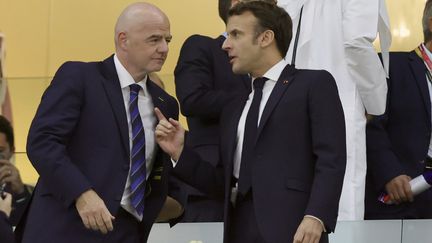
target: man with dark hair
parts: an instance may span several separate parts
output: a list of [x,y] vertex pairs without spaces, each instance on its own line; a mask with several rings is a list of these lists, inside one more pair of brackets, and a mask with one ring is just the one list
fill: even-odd
[[[367,125],[367,154],[368,168],[366,184],[366,200],[365,219],[391,219],[432,218],[432,190],[430,189],[414,197],[409,181],[422,174],[426,166],[431,166],[432,158],[431,127],[432,61],[432,0],[427,0],[424,10],[423,21],[424,43],[420,44],[418,48],[410,52],[398,52],[390,53],[390,70],[388,82],[388,90],[386,111],[383,115],[373,117]],[[384,192],[389,195],[393,205],[387,205],[378,201],[378,197]]]
[[226,105],[220,118],[220,142],[219,155],[221,159],[215,168],[202,160],[197,153],[184,145],[184,130],[178,122],[172,119],[168,120],[156,109],[159,122],[156,128],[156,138],[161,148],[172,157],[175,173],[183,180],[210,194],[224,199],[225,212],[224,217],[224,243],[253,242],[257,243],[318,242],[328,242],[327,234],[335,229],[340,194],[344,175],[346,160],[345,127],[342,108],[334,79],[328,72],[320,70],[298,70],[291,66],[285,64],[284,57],[291,39],[291,19],[284,10],[272,4],[256,1],[236,4],[229,12],[227,27],[228,36],[222,47],[228,53],[233,72],[240,74],[249,74],[253,80],[253,89],[249,96],[239,96]]
[[14,136],[13,129],[10,122],[3,116],[0,115],[0,183],[0,187],[4,187],[5,191],[10,192],[14,198],[12,203],[13,209],[10,216],[10,221],[12,225],[16,226],[21,218],[30,199],[33,188],[32,186],[26,185],[23,182],[20,176],[19,170],[16,167],[12,162],[12,157],[15,151],[14,140]]
[[[226,37],[225,33],[215,38],[199,35],[192,35],[183,44],[175,71],[176,95],[179,100],[182,113],[186,116],[189,129],[186,144],[197,152],[202,159],[215,166],[219,160],[218,152],[219,142],[219,121],[221,112],[224,106],[240,95],[247,95],[251,89],[250,78],[246,75],[237,75],[232,72],[227,53],[222,50],[222,45]],[[188,193],[188,198],[183,222],[194,222],[223,221],[223,201],[209,197],[196,189],[186,185],[186,189]],[[219,15],[225,24],[229,8],[239,2],[239,0],[219,0]],[[276,2],[273,0],[261,0],[272,3]]]

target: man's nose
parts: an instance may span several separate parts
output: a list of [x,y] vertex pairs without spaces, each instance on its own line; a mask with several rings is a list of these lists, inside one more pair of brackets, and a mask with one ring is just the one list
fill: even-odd
[[167,53],[169,51],[168,42],[166,40],[162,40],[161,43],[158,48],[158,52],[165,53]]
[[223,41],[222,49],[226,51],[229,49],[230,49],[230,44],[228,39],[229,38],[225,39],[224,43]]

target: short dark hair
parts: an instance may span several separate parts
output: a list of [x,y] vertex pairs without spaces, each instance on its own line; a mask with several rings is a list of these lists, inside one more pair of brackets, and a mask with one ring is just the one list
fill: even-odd
[[218,5],[218,9],[220,18],[224,21],[225,25],[227,22],[228,12],[231,6],[231,0],[219,0]]
[[0,133],[4,133],[6,137],[6,141],[7,141],[11,149],[14,148],[14,135],[12,126],[8,119],[1,115],[0,116]]
[[[230,7],[231,9],[232,0],[219,0],[218,3],[218,9],[220,18],[221,18],[226,25],[227,22],[228,14]],[[268,2],[273,4],[277,4],[277,0],[247,0],[248,1],[263,1]],[[246,0],[242,0],[245,1],[247,1]]]
[[228,18],[235,15],[240,15],[244,13],[249,11],[256,17],[258,21],[257,32],[260,33],[266,30],[273,30],[277,46],[278,49],[282,57],[285,57],[289,47],[292,37],[292,21],[288,13],[283,9],[274,4],[268,2],[262,1],[251,1],[249,2],[241,2],[237,4],[229,10],[228,14]]
[[428,0],[425,5],[424,12],[423,10],[422,24],[423,28],[424,40],[425,43],[430,41],[431,39],[432,41],[432,34],[430,30],[429,29],[429,20],[432,16],[432,1],[430,0]]

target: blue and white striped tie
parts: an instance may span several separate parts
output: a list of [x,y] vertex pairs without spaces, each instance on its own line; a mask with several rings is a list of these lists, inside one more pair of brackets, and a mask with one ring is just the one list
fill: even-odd
[[132,162],[130,172],[130,183],[131,201],[132,205],[136,210],[139,216],[143,216],[144,206],[144,200],[146,180],[146,171],[145,148],[145,135],[143,126],[141,118],[138,107],[138,95],[141,88],[138,84],[131,84],[130,87],[130,95],[129,108],[132,131],[132,149],[131,154]]

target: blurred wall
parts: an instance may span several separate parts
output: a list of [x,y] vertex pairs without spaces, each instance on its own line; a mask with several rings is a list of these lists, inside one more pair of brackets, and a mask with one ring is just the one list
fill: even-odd
[[[43,91],[49,83],[57,68],[64,62],[70,60],[92,61],[104,59],[113,53],[114,47],[113,29],[117,17],[124,7],[134,1],[116,0],[0,0],[0,31],[6,35],[6,68],[5,73],[9,83],[13,109],[17,152],[16,161],[25,182],[32,184],[37,181],[37,174],[28,161],[25,152],[25,143],[30,123],[33,117]],[[217,37],[224,29],[223,23],[219,18],[217,12],[217,0],[147,0],[161,8],[170,17],[173,39],[170,45],[170,53],[165,65],[159,74],[164,81],[168,92],[174,95],[173,71],[177,60],[180,48],[185,39],[192,34],[198,33]],[[425,0],[387,0],[393,35],[393,41],[392,50],[410,50],[417,46],[422,40],[421,17]]]

